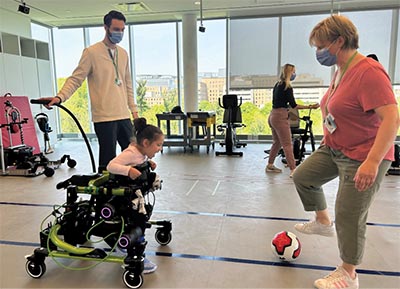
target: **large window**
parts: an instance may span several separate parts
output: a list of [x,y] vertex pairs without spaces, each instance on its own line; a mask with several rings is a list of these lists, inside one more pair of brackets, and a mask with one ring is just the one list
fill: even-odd
[[35,23],[31,23],[31,37],[34,39],[48,43],[50,42],[49,39],[49,28],[43,26]]
[[197,32],[198,56],[198,76],[199,74],[198,87],[199,109],[205,111],[214,111],[221,112],[218,114],[219,120],[222,114],[222,110],[218,105],[218,98],[222,97],[226,90],[226,20],[213,20],[211,21],[204,21],[203,24],[206,29],[206,33]]
[[278,18],[259,18],[255,19],[239,19],[230,21],[230,88],[259,88],[272,87],[276,80],[278,61],[278,28],[279,23]]
[[[84,48],[83,28],[76,28],[74,29],[53,29],[56,74],[57,78],[57,89],[60,90],[66,80],[72,73],[78,64]],[[90,132],[90,123],[88,96],[86,81],[81,86],[64,105],[72,111],[79,121],[85,132]],[[76,133],[79,131],[74,122],[64,111],[60,111],[61,133]]]
[[135,66],[133,70],[136,81],[136,100],[139,107],[140,115],[146,118],[150,124],[157,124],[156,114],[171,110],[174,106],[178,105],[177,74],[177,58],[176,35],[176,23],[165,23],[161,24],[137,25],[132,26],[134,39],[133,43],[135,56]]
[[[315,48],[310,46],[309,41],[309,37],[310,33],[317,23],[329,16],[327,13],[323,15],[315,15],[284,17],[282,19],[282,50],[281,65],[288,63],[295,64],[297,77],[293,83],[295,99],[299,103],[318,103],[326,91],[331,79],[331,68],[320,65],[316,59]],[[311,110],[311,118],[314,122],[314,134],[322,135],[321,114],[320,110]],[[310,111],[300,111],[301,114],[308,114]]]
[[[320,100],[330,82],[333,69],[319,65],[315,58],[315,49],[309,45],[308,39],[312,28],[330,14],[321,14],[242,19],[204,20],[205,33],[196,32],[198,59],[198,93],[199,109],[217,111],[217,122],[221,123],[222,110],[218,105],[218,100],[225,93],[237,94],[243,100],[242,111],[243,121],[248,127],[238,130],[238,134],[259,135],[267,135],[271,132],[266,120],[271,109],[271,100],[272,88],[278,78],[280,67],[286,63],[292,63],[296,66],[297,78],[293,83],[295,96],[298,103],[314,103]],[[149,123],[157,124],[156,114],[169,111],[176,105],[184,105],[182,71],[182,22],[172,22],[168,23],[127,25],[123,40],[120,45],[127,50],[131,58],[132,74],[136,100],[142,117],[146,117]],[[399,98],[400,70],[400,24],[397,32],[398,38],[394,46],[391,42],[393,10],[375,10],[377,11],[341,12],[350,18],[359,31],[359,51],[363,54],[375,53],[385,68],[389,70],[389,60],[394,64],[393,80],[395,93]],[[78,63],[85,45],[91,45],[104,39],[104,28],[101,26],[81,29],[53,29],[56,73],[58,89],[60,89],[66,78],[71,75]],[[90,132],[90,111],[86,81],[82,86],[66,104],[77,116],[86,131]],[[77,129],[70,118],[61,114],[62,133],[76,133]],[[46,41],[46,29],[37,25],[32,25],[32,34],[35,39]],[[319,115],[321,111],[313,111],[314,134],[322,134],[322,128]],[[391,45],[396,49],[396,59],[389,59]]]
[[297,76],[293,84],[295,86],[329,86],[331,75],[331,69],[327,67],[322,66],[317,62],[315,54],[315,48],[311,47],[309,43],[309,37],[310,33],[316,24],[330,15],[312,15],[308,16],[304,16],[282,17],[282,50],[281,65],[288,63],[295,64]]
[[357,29],[359,34],[359,49],[360,53],[367,55],[372,53],[377,55],[381,64],[388,70],[389,66],[389,60],[390,38],[391,34],[392,12],[391,10],[384,10],[380,11],[347,12],[341,14],[348,17],[353,22]]

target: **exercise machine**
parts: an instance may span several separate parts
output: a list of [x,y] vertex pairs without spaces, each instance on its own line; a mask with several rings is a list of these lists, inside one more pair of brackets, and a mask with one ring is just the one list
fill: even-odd
[[223,95],[222,104],[220,97],[218,100],[220,108],[221,107],[224,109],[223,124],[217,126],[217,130],[221,132],[224,136],[224,141],[220,142],[220,146],[225,146],[225,152],[216,151],[216,156],[225,155],[232,156],[236,155],[239,156],[243,156],[243,152],[234,151],[234,147],[239,148],[246,147],[247,143],[241,142],[238,138],[236,132],[237,128],[245,127],[245,124],[242,123],[242,118],[240,106],[242,105],[242,98],[238,99],[237,95],[228,95]]

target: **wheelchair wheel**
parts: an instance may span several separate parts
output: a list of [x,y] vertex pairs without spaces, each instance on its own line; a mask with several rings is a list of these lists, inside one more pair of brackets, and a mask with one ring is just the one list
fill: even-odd
[[143,276],[140,274],[135,274],[135,273],[128,270],[126,270],[123,275],[123,280],[125,285],[129,288],[134,288],[132,289],[139,288],[143,285]]
[[53,168],[47,167],[44,169],[44,173],[46,177],[50,177],[54,175],[55,172]]
[[170,243],[172,239],[172,234],[166,230],[158,229],[160,230],[156,230],[155,234],[155,238],[158,243],[163,246],[164,246]]
[[73,168],[75,167],[77,163],[76,160],[72,159],[69,159],[67,162],[68,167]]
[[46,271],[46,266],[44,262],[36,262],[29,260],[26,263],[25,267],[27,274],[33,278],[37,279],[44,275],[44,274]]

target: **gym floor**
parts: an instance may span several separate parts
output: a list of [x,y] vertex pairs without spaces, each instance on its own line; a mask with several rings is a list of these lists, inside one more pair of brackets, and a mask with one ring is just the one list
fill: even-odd
[[[336,239],[318,236],[302,235],[293,229],[294,224],[312,218],[314,214],[304,212],[287,169],[278,158],[275,164],[284,170],[282,174],[265,173],[264,149],[269,148],[270,144],[248,144],[242,157],[215,156],[214,150],[207,154],[205,147],[184,153],[181,147],[166,148],[154,158],[158,166],[157,172],[163,180],[162,191],[156,191],[156,202],[152,219],[169,219],[173,222],[172,240],[169,245],[162,247],[154,239],[154,227],[146,231],[147,247],[147,257],[158,265],[157,272],[144,276],[143,288],[313,288],[313,281],[326,275],[340,263]],[[42,220],[51,213],[53,205],[65,202],[65,191],[54,189],[57,183],[68,178],[73,174],[87,174],[92,171],[88,155],[83,141],[64,140],[55,145],[56,152],[47,156],[51,161],[64,154],[70,154],[78,163],[75,169],[68,168],[65,163],[49,178],[42,176],[32,178],[1,176],[0,211],[1,226],[0,235],[0,288],[125,288],[122,278],[123,271],[118,264],[102,262],[90,270],[70,270],[60,267],[50,258],[46,259],[47,272],[39,279],[32,279],[25,271],[25,255],[30,255],[39,244],[39,231]],[[363,264],[359,268],[360,288],[400,288],[400,215],[398,209],[400,205],[400,176],[386,176],[369,213],[366,248]],[[297,235],[302,245],[301,255],[295,262],[282,263],[273,254],[270,247],[270,241],[275,234],[284,230],[291,231]],[[333,210],[337,184],[337,179],[324,186],[331,214]],[[87,267],[93,263],[76,260],[60,260],[62,265],[78,268]],[[91,142],[95,157],[98,149],[96,142]],[[217,144],[215,150],[224,150]]]

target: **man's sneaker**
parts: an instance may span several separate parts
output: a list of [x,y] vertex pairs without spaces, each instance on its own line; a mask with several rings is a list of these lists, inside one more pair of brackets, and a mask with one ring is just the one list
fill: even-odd
[[319,279],[314,282],[314,286],[319,289],[358,289],[359,287],[358,277],[357,274],[355,279],[352,279],[344,268],[340,266],[337,269],[328,275],[321,279]]
[[282,171],[282,170],[278,168],[273,165],[267,165],[265,170],[266,172],[281,173]]
[[144,267],[143,274],[148,274],[152,273],[157,270],[157,265],[149,260],[150,259],[144,258]]
[[335,235],[335,232],[334,227],[332,222],[331,225],[325,225],[320,223],[315,220],[305,223],[301,223],[297,224],[294,226],[296,230],[302,233],[307,234],[315,234],[325,236],[327,237],[331,237]]

